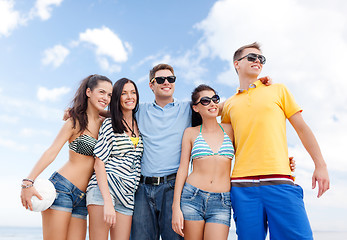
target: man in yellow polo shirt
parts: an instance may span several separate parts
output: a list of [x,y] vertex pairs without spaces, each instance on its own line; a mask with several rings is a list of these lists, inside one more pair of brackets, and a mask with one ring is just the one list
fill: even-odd
[[312,159],[315,165],[312,181],[313,188],[318,184],[318,198],[329,188],[329,178],[326,165],[317,142],[312,132],[303,119],[301,113],[302,109],[298,106],[289,90],[282,84],[274,84],[266,87],[258,81],[258,77],[266,60],[261,51],[258,42],[239,48],[234,55],[234,66],[239,76],[240,87],[238,88],[237,93],[225,102],[222,114],[222,123],[232,123],[235,139],[235,163],[232,175],[231,197],[238,237],[241,240],[245,239],[262,240],[266,237],[268,228],[272,239],[313,239],[312,233],[304,205],[302,188],[294,183],[288,161],[288,150],[286,138],[286,118],[291,123]]

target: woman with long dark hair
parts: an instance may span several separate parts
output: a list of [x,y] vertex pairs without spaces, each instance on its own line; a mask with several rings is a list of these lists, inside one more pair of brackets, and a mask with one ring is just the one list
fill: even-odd
[[112,240],[129,239],[134,205],[134,195],[139,183],[141,170],[140,163],[143,151],[143,145],[142,138],[137,125],[135,114],[138,108],[139,96],[137,88],[134,82],[126,78],[122,78],[114,84],[110,106],[111,118],[107,118],[103,123],[99,132],[98,142],[95,147],[94,153],[96,158],[94,167],[95,171],[89,183],[87,191],[87,203],[90,223],[89,226],[89,236],[91,240],[96,239],[108,239],[109,232]]
[[[183,136],[181,157],[180,164],[176,179],[174,195],[172,225],[174,231],[182,236],[186,239],[227,239],[229,230],[231,215],[230,186],[230,180],[231,162],[234,156],[233,137],[233,132],[231,126],[227,124],[219,124],[216,119],[219,109],[218,104],[220,100],[214,89],[206,85],[200,85],[193,91],[191,105],[193,110],[192,121],[192,127],[186,129]],[[193,170],[188,177],[188,171],[191,158]]]
[[26,208],[32,210],[31,198],[34,196],[41,198],[33,185],[35,180],[47,166],[53,162],[65,143],[69,141],[69,158],[66,164],[51,176],[50,180],[55,186],[57,195],[55,200],[50,208],[42,212],[42,218],[43,238],[51,240],[54,239],[85,239],[86,235],[87,221],[87,211],[85,193],[89,180],[93,172],[94,160],[93,153],[94,147],[97,141],[98,132],[103,120],[98,114],[107,107],[110,102],[112,90],[112,82],[107,77],[99,75],[90,75],[82,81],[78,89],[72,102],[70,113],[70,117],[64,124],[53,143],[44,153],[38,161],[28,176],[23,181],[21,195],[22,205]]

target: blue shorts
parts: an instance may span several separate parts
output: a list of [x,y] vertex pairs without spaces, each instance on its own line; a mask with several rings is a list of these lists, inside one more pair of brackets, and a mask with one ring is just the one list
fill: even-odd
[[234,217],[238,239],[242,240],[246,239],[259,240],[265,240],[267,233],[267,229],[269,228],[270,239],[313,239],[311,228],[304,205],[303,198],[303,191],[301,187],[291,182],[284,184],[283,181],[256,181],[252,182],[232,182],[231,193],[231,200],[234,213]]
[[231,212],[231,207],[230,192],[218,193],[204,191],[197,188],[185,182],[182,192],[181,199],[181,209],[185,220],[192,221],[204,221],[207,223],[215,223],[227,225],[230,228]]
[[54,172],[49,180],[54,184],[57,194],[56,198],[51,207],[49,208],[51,209],[68,212],[71,212],[73,217],[84,219],[87,219],[88,212],[86,206],[85,193],[79,189],[73,184],[68,180],[57,172]]
[[[90,205],[104,205],[104,201],[100,190],[98,186],[99,185],[96,185],[89,189],[88,188],[86,200],[87,202],[87,206]],[[116,211],[125,215],[132,216],[134,211],[127,208],[125,208],[117,198],[114,198],[111,194],[111,196],[115,211]]]

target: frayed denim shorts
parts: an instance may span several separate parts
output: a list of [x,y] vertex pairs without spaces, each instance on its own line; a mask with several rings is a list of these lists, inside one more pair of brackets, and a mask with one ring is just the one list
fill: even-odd
[[68,180],[57,172],[54,172],[49,180],[54,184],[57,194],[57,195],[55,200],[50,208],[51,209],[68,212],[71,212],[73,218],[74,217],[83,219],[87,219],[88,212],[86,205],[86,194],[78,188]]
[[181,209],[185,220],[192,221],[204,221],[207,223],[215,223],[227,225],[230,228],[231,212],[231,205],[230,192],[217,193],[204,191],[193,186],[187,183],[185,183],[181,196]]
[[[99,185],[96,185],[89,189],[88,188],[86,200],[87,202],[87,206],[90,205],[104,205],[104,201],[100,190],[98,186]],[[115,211],[125,215],[132,216],[134,211],[127,208],[125,208],[122,204],[118,199],[119,198],[114,198],[111,194],[111,196]]]

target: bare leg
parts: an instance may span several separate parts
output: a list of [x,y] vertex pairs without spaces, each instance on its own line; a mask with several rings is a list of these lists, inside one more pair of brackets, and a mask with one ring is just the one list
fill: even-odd
[[130,236],[131,226],[132,220],[132,216],[121,214],[123,213],[116,212],[116,226],[110,229],[111,239],[112,240],[129,240]]
[[224,224],[212,223],[207,223],[205,224],[204,235],[204,240],[227,240],[229,232],[229,228],[228,226]]
[[67,238],[70,220],[71,220],[71,213],[67,212],[50,209],[49,208],[41,213],[42,217],[43,239],[52,240],[59,240],[63,239],[64,240]]
[[67,240],[85,240],[86,238],[87,225],[87,221],[84,219],[73,217],[71,217],[70,224],[69,224]]
[[204,233],[205,221],[191,221],[185,220],[184,223],[184,230],[183,228],[184,235],[184,239],[187,240],[202,240],[204,236]]
[[[103,205],[88,205],[89,219],[89,239],[92,240],[96,240],[103,239],[107,240],[108,238],[108,233],[110,229],[107,225],[104,220],[104,209]],[[118,218],[117,221],[118,223]]]

